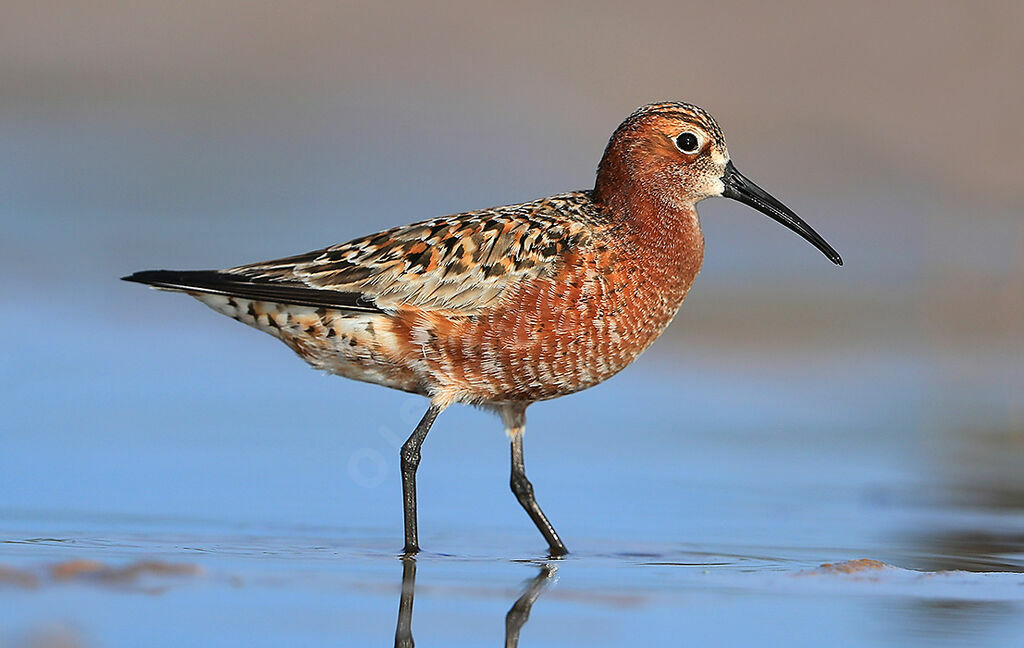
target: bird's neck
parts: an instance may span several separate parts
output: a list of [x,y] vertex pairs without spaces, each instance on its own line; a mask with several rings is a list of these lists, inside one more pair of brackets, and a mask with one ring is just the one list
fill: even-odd
[[626,247],[651,279],[656,279],[678,292],[680,301],[699,272],[703,260],[704,242],[696,210],[693,205],[675,206],[651,196],[641,183],[631,183],[625,176],[614,174],[603,175],[600,170],[594,192],[594,202],[612,218],[619,236],[628,240]]
[[598,184],[594,199],[611,223],[611,235],[616,239],[617,257],[616,264],[625,285],[633,324],[630,334],[636,344],[633,357],[654,341],[672,320],[690,289],[702,265],[704,242],[695,208],[691,204],[681,209],[650,199],[641,191],[619,190],[603,193]]

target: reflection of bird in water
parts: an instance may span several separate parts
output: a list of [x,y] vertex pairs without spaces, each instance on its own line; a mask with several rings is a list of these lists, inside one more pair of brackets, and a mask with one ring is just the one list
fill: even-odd
[[520,632],[524,624],[528,621],[533,604],[539,597],[556,573],[557,568],[549,564],[542,564],[538,574],[531,580],[523,593],[515,602],[506,615],[506,635],[505,644],[506,648],[514,648],[518,645]]
[[[542,564],[538,574],[529,581],[523,593],[512,606],[506,616],[505,644],[506,648],[514,648],[518,646],[520,632],[523,626],[528,620],[533,604],[549,584],[558,570],[551,564]],[[415,559],[407,556],[402,558],[403,565],[402,584],[395,638],[395,648],[411,648],[415,645],[412,634],[412,616],[415,591],[416,565]]]
[[455,402],[482,406],[500,414],[511,442],[511,488],[556,556],[568,551],[537,503],[524,467],[523,440],[526,407],[535,402],[577,392],[602,382],[627,366],[663,332],[677,311],[702,265],[704,241],[694,204],[708,197],[721,196],[743,201],[795,231],[840,265],[839,254],[791,210],[735,170],[721,130],[710,114],[691,104],[671,102],[644,106],[628,117],[613,133],[598,168],[594,189],[561,194],[530,202],[443,217],[390,230],[298,256],[215,271],[144,271],[124,279],[188,293],[220,312],[280,338],[316,369],[429,397],[430,407],[401,450],[406,554],[419,551],[415,483],[421,446],[437,415]]
[[411,630],[412,612],[415,592],[416,562],[413,557],[402,557],[403,566],[402,583],[399,606],[399,613],[396,627],[395,648],[412,648],[414,644]]

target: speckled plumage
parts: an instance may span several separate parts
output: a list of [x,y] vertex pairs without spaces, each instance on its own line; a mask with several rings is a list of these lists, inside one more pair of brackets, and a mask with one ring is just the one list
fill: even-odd
[[338,375],[428,396],[432,408],[403,450],[403,474],[406,497],[406,550],[416,551],[414,474],[420,443],[437,413],[455,402],[482,405],[499,411],[513,442],[513,489],[548,541],[553,553],[565,553],[563,545],[535,502],[522,469],[522,436],[525,408],[533,402],[572,393],[597,384],[626,367],[659,336],[672,319],[700,270],[705,246],[694,204],[707,197],[722,195],[743,200],[801,234],[840,264],[839,255],[793,213],[737,172],[731,163],[721,130],[708,113],[690,104],[668,102],[640,107],[614,131],[600,163],[594,189],[561,194],[529,202],[442,217],[392,229],[306,254],[216,271],[147,271],[126,278],[190,294],[220,312],[278,337],[314,367]]
[[[316,369],[426,395],[437,401],[480,404],[548,399],[592,386],[623,368],[661,332],[675,311],[698,268],[703,247],[693,218],[687,250],[662,250],[645,243],[642,232],[631,230],[594,203],[590,192],[573,192],[526,203],[455,215],[398,228],[300,256],[228,269],[226,275],[272,284],[283,289],[295,285],[360,296],[375,312],[287,305],[216,294],[191,293],[216,310],[280,338]],[[651,272],[666,274],[667,284],[653,284]]]

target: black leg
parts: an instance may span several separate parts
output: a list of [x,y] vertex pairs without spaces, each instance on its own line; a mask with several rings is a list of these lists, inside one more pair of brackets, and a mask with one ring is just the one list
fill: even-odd
[[416,573],[416,563],[413,557],[402,557],[403,566],[402,585],[400,597],[399,613],[396,628],[394,648],[414,648],[414,642],[411,629]]
[[401,449],[401,465],[403,492],[405,539],[404,554],[411,555],[419,552],[417,520],[416,473],[421,457],[420,448],[434,421],[443,408],[431,405],[415,429]]
[[568,551],[555,530],[535,500],[533,485],[526,477],[523,452],[523,432],[521,428],[511,435],[511,474],[510,481],[511,489],[519,501],[548,543],[550,555],[554,557],[566,555]]
[[556,572],[556,568],[546,564],[541,566],[540,573],[531,580],[526,590],[516,601],[506,616],[506,627],[505,644],[506,648],[517,648],[522,627],[528,620],[532,606]]

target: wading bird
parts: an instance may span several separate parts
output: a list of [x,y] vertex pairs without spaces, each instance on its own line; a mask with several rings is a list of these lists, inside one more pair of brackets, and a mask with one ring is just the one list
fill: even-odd
[[707,197],[724,196],[752,206],[804,237],[837,265],[843,264],[838,253],[796,214],[740,173],[731,162],[722,131],[709,113],[689,103],[667,102],[641,106],[613,132],[600,162],[593,190],[569,192],[524,203],[446,216],[392,229],[305,254],[221,270],[137,272],[123,279],[190,294],[215,310],[279,338],[313,367],[338,375],[422,395],[429,399],[428,410],[401,449],[406,555],[418,552],[416,477],[421,445],[437,416],[455,402],[480,406],[499,413],[511,443],[511,489],[548,543],[551,556],[568,551],[536,501],[524,468],[523,441],[526,408],[532,403],[574,393],[600,383],[627,366],[662,333],[676,313],[701,267],[705,245],[694,205]]

